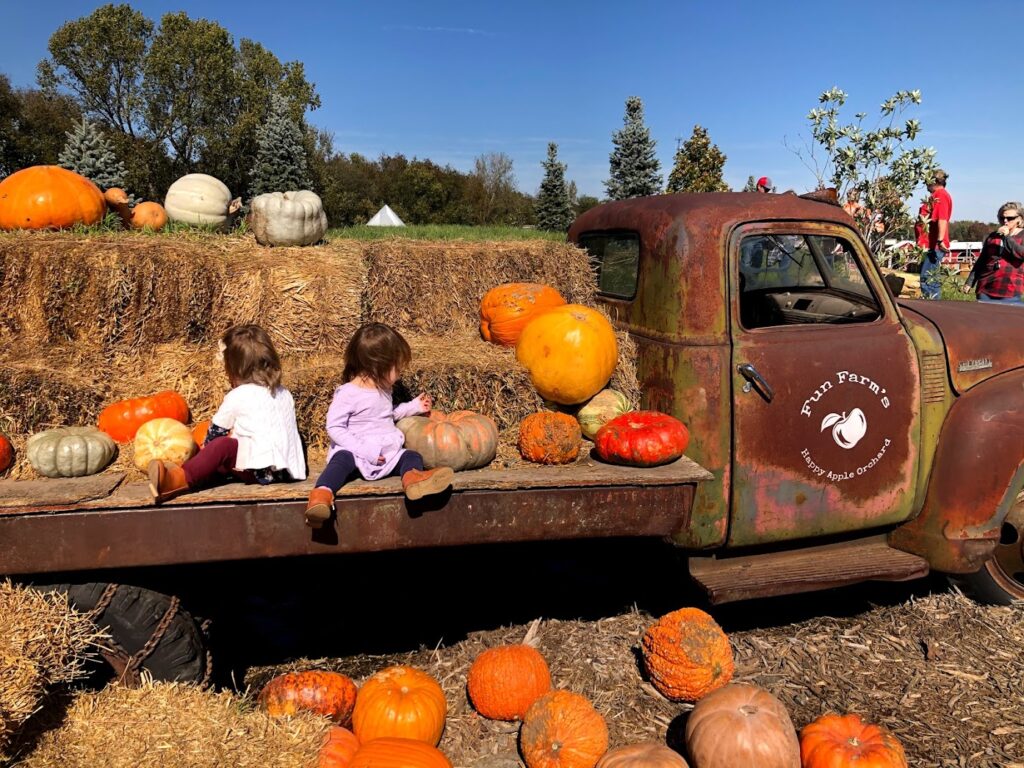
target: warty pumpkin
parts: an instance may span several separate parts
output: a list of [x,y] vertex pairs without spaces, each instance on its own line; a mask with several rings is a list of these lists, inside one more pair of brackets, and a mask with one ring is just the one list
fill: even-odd
[[326,739],[318,754],[318,768],[347,768],[351,765],[352,759],[360,747],[359,739],[347,728],[340,726],[332,726],[328,732]]
[[613,389],[604,389],[589,400],[577,411],[576,418],[580,425],[583,437],[589,440],[593,441],[599,429],[613,419],[629,411],[630,407],[628,398],[622,393]]
[[170,220],[195,225],[223,225],[227,220],[232,200],[230,191],[224,183],[209,174],[194,173],[185,175],[174,182],[168,190],[164,203],[164,207]]
[[458,411],[447,414],[434,410],[427,416],[414,416],[401,419],[396,425],[405,435],[405,447],[421,454],[426,468],[445,466],[457,471],[479,468],[488,464],[495,458],[498,441],[498,431],[495,422],[487,416],[466,410]]
[[729,682],[734,674],[733,654],[728,638],[712,617],[700,609],[688,607],[667,614],[646,630],[642,640],[644,666],[655,688],[670,700],[696,701]]
[[121,444],[132,440],[140,426],[151,419],[162,417],[171,418],[186,424],[189,419],[189,411],[187,403],[181,395],[171,390],[166,390],[149,396],[118,401],[103,409],[99,415],[98,422],[99,428]]
[[491,289],[484,295],[480,305],[480,329],[482,337],[489,342],[504,346],[515,346],[525,325],[538,314],[548,309],[566,304],[565,300],[558,291],[547,285],[536,283],[507,283]]
[[522,644],[500,646],[486,650],[477,656],[469,669],[467,687],[471,702],[478,712],[486,718],[509,721],[522,719],[530,705],[539,697],[551,689],[551,679],[549,669],[544,657],[533,647]]
[[274,192],[257,195],[251,202],[250,226],[259,244],[271,246],[302,246],[315,244],[323,238],[328,226],[328,222],[320,196],[309,190]]
[[689,768],[685,759],[679,754],[662,743],[652,741],[615,748],[608,751],[597,764],[596,768]]
[[734,768],[738,766],[757,766],[761,768],[801,768],[800,749],[794,726],[783,704],[770,693],[756,686],[745,684],[732,684],[716,690],[699,701],[687,719],[686,730],[686,744],[694,768]]
[[447,703],[441,686],[433,677],[412,667],[394,665],[371,676],[360,688],[353,713],[353,731],[363,744],[382,737],[390,737],[414,739],[435,746],[439,743],[444,728],[447,711]]
[[543,398],[565,405],[579,404],[591,398],[607,385],[617,363],[618,351],[614,331],[609,321],[598,311],[581,305],[569,304],[544,311],[531,319],[524,327],[516,345],[516,358],[528,370],[533,386]]
[[443,753],[434,746],[414,739],[387,737],[381,737],[362,745],[352,758],[349,768],[452,768],[452,764]]
[[604,719],[584,696],[565,690],[555,690],[543,695],[534,702],[526,712],[520,732],[520,750],[528,768],[593,768],[608,749],[608,730]]
[[331,671],[308,670],[295,673],[288,673],[277,676],[267,683],[258,695],[258,702],[273,717],[293,716],[299,711],[308,711],[328,717],[337,724],[346,727],[350,726],[357,693],[356,684],[345,675]]
[[26,455],[32,467],[39,473],[47,477],[78,477],[98,473],[110,464],[117,452],[117,446],[110,437],[96,428],[91,427],[68,427],[45,431],[31,436],[26,444]]
[[594,439],[595,450],[599,458],[606,462],[628,466],[651,467],[669,463],[680,458],[688,446],[690,434],[682,422],[669,415],[655,411],[634,411],[615,417],[599,429]]
[[578,457],[582,438],[579,424],[574,417],[564,413],[538,412],[526,417],[520,424],[518,443],[518,449],[523,458],[536,463],[549,464],[565,464],[573,461]]
[[145,471],[152,460],[166,461],[182,464],[194,455],[198,449],[193,439],[191,430],[179,421],[169,418],[157,418],[146,422],[137,431],[134,442],[134,462],[136,467]]
[[57,166],[41,165],[19,170],[0,182],[0,230],[33,229],[64,229],[80,224],[88,226],[102,221],[106,208],[102,193],[92,181],[72,171]]
[[0,474],[2,474],[10,468],[14,462],[14,451],[13,446],[9,438],[4,434],[0,432]]
[[800,736],[800,750],[803,768],[907,768],[908,762],[902,745],[888,730],[881,726],[864,722],[857,714],[840,715],[830,712],[804,727]]

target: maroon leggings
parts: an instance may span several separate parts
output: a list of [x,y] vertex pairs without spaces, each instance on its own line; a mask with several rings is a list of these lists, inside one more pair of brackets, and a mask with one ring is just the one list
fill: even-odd
[[229,479],[237,479],[247,483],[255,483],[255,477],[251,471],[234,469],[239,444],[235,438],[221,437],[207,443],[195,456],[184,463],[183,468],[189,488],[196,489]]

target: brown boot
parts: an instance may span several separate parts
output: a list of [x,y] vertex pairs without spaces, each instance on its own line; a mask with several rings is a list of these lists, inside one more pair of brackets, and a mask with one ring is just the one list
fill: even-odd
[[335,494],[329,488],[317,487],[310,492],[305,513],[306,526],[319,530],[331,516]]
[[439,467],[431,470],[410,470],[402,475],[402,482],[406,497],[411,500],[416,500],[426,496],[443,492],[450,487],[454,476],[454,471],[448,467]]
[[154,503],[159,505],[189,490],[184,470],[178,465],[172,462],[165,462],[154,460],[148,464],[149,486],[150,492],[154,499]]

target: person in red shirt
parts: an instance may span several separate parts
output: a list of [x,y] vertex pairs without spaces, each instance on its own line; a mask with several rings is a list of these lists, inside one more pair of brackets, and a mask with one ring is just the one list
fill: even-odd
[[949,252],[949,224],[952,212],[952,199],[945,187],[949,176],[941,169],[936,169],[928,180],[928,188],[931,195],[928,215],[929,221],[927,251],[921,265],[920,273],[922,298],[929,299],[939,299],[941,292],[941,262]]
[[930,202],[926,200],[922,202],[919,211],[918,218],[914,225],[914,237],[916,245],[924,250],[928,250],[928,241],[929,235],[928,228],[930,212]]
[[1001,226],[986,238],[981,252],[963,288],[965,293],[975,287],[978,301],[1003,303],[1024,307],[1024,229],[1020,202],[1006,202],[1000,207],[997,215]]

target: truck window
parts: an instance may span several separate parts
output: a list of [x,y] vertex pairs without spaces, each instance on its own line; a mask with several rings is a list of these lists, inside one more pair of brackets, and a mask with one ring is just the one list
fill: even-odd
[[851,244],[841,238],[818,235],[774,234],[747,236],[741,241],[739,267],[741,325],[750,329],[793,324],[803,324],[871,322],[881,316],[881,310],[856,259]]
[[596,273],[599,293],[621,299],[631,299],[635,297],[637,286],[640,245],[639,235],[633,232],[604,233],[585,233],[579,236],[579,244],[588,251],[591,263]]

